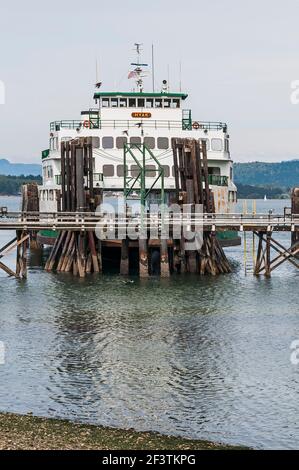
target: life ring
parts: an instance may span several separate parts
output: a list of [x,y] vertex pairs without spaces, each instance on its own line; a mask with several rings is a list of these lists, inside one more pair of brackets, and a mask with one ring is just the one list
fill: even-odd
[[83,123],[83,127],[86,128],[90,128],[91,124],[89,120],[85,120]]
[[198,122],[194,122],[192,125],[193,129],[199,130],[198,129],[200,128],[200,124]]

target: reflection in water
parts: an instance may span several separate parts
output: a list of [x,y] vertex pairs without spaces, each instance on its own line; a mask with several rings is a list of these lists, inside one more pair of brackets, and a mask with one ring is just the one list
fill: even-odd
[[297,413],[299,370],[289,362],[291,340],[299,338],[298,303],[297,294],[298,274],[292,266],[285,265],[269,279],[244,276],[242,248],[237,247],[226,250],[234,265],[234,273],[216,278],[191,276],[143,281],[136,278],[134,284],[127,284],[117,276],[91,276],[82,281],[71,276],[45,273],[33,259],[27,282],[21,282],[1,276],[0,282],[1,309],[0,320],[0,340],[6,343],[7,363],[0,367],[0,409],[19,412],[31,412],[41,415],[65,417],[82,421],[203,438],[246,444],[257,447],[299,447],[299,431],[296,417]]

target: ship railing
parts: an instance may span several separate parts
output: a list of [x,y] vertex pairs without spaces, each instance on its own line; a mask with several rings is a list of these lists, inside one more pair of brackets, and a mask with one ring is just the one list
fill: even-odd
[[[59,131],[65,129],[73,129],[80,130],[81,128],[98,129],[103,129],[108,128],[125,130],[131,128],[164,129],[172,130],[173,129],[188,130],[183,124],[183,120],[154,120],[136,119],[134,120],[100,120],[97,122],[85,120],[64,120],[51,122],[50,127],[50,132]],[[214,122],[192,121],[190,128],[191,129],[199,131],[204,130],[221,130],[226,131],[227,125],[221,122]]]

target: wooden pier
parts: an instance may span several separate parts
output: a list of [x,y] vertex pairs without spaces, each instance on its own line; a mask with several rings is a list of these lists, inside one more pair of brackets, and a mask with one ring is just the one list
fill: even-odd
[[[16,237],[0,249],[0,268],[10,276],[27,277],[27,252],[30,241],[31,250],[37,247],[37,232],[47,230],[57,235],[45,267],[46,271],[70,272],[81,277],[91,273],[99,274],[103,271],[104,258],[103,251],[114,250],[114,261],[119,263],[118,271],[122,275],[129,275],[132,252],[138,253],[138,269],[140,277],[147,277],[154,273],[166,278],[174,273],[196,273],[200,275],[214,275],[230,273],[231,267],[217,236],[220,232],[252,232],[259,241],[253,274],[270,276],[273,271],[286,261],[299,269],[299,189],[293,190],[291,211],[278,215],[270,213],[266,214],[216,213],[213,194],[209,182],[206,142],[192,139],[172,139],[172,144],[175,180],[172,203],[167,206],[164,202],[164,169],[159,165],[160,193],[160,209],[155,212],[148,211],[148,197],[154,185],[146,186],[146,175],[145,154],[155,160],[155,155],[143,144],[126,144],[124,151],[124,163],[128,153],[135,161],[139,172],[136,178],[125,174],[124,192],[125,214],[101,212],[101,203],[103,199],[103,189],[98,185],[94,187],[92,138],[79,138],[61,144],[61,190],[56,190],[57,211],[53,212],[38,212],[38,186],[24,187],[22,208],[21,212],[10,212],[5,208],[0,209],[0,230],[16,231]],[[139,214],[132,214],[126,202],[133,189],[140,191],[142,205]],[[15,272],[3,263],[3,258],[15,248],[17,252]],[[290,247],[283,247],[275,238],[275,232],[290,232]]]

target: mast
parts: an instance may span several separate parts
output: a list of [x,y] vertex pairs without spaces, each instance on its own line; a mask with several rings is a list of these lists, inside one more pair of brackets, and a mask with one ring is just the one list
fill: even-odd
[[144,72],[143,67],[147,67],[149,65],[147,64],[141,63],[140,58],[141,57],[142,45],[141,43],[135,43],[135,47],[137,55],[137,60],[135,63],[131,63],[131,65],[135,67],[134,71],[129,74],[129,78],[133,78],[134,77],[136,82],[137,88],[137,89],[141,94],[143,91],[143,78],[146,76]]

